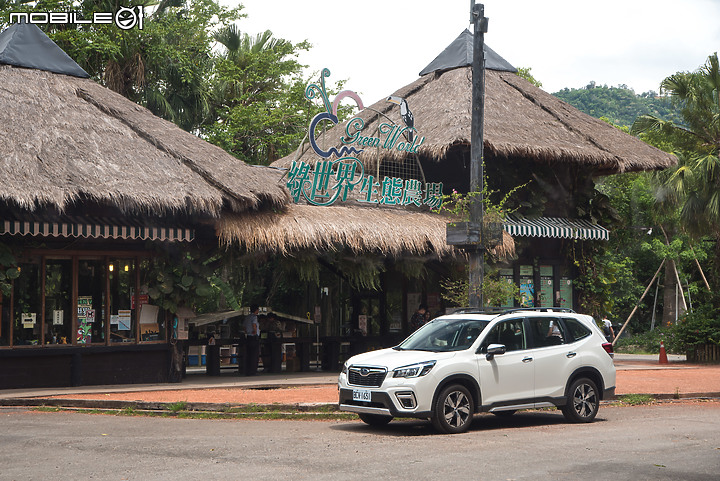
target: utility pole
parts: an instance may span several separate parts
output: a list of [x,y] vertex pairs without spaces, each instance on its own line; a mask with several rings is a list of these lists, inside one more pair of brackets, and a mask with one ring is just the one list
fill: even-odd
[[484,277],[484,256],[483,207],[483,135],[485,84],[484,34],[488,27],[488,20],[484,15],[484,4],[475,4],[475,0],[471,0],[471,15],[470,20],[474,27],[473,48],[472,83],[472,114],[471,137],[470,188],[471,197],[470,212],[470,225],[479,229],[481,242],[468,250],[469,260],[469,307],[482,307],[484,303],[482,288]]

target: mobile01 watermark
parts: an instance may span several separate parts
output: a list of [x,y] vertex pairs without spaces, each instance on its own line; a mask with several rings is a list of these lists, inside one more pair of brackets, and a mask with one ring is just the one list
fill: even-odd
[[86,18],[82,15],[72,11],[62,12],[11,12],[9,15],[9,24],[25,22],[32,24],[73,24],[77,25],[104,24],[114,24],[119,28],[123,30],[129,30],[133,28],[143,29],[144,11],[143,6],[129,7],[121,7],[115,13],[107,12],[94,12],[91,18]]

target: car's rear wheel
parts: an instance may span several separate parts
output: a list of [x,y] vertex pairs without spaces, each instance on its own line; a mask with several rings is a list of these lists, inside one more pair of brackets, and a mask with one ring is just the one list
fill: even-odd
[[383,426],[388,424],[393,418],[392,416],[379,415],[375,414],[360,413],[359,416],[362,421],[367,424],[371,426]]
[[442,390],[436,401],[431,419],[434,426],[437,430],[443,433],[453,434],[468,431],[473,418],[473,399],[468,389],[461,385],[456,384],[448,386]]
[[572,383],[568,391],[568,397],[566,405],[562,407],[562,411],[566,419],[571,422],[578,423],[588,423],[593,421],[598,411],[600,401],[596,384],[591,380],[587,378],[579,378]]

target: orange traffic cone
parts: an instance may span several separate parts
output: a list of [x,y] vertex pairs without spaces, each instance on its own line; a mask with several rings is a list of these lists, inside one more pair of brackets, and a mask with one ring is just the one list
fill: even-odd
[[663,340],[661,342],[659,357],[659,364],[668,364],[668,360]]

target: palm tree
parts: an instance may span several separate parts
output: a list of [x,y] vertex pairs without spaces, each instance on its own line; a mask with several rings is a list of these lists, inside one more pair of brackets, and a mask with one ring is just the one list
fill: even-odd
[[[661,93],[667,93],[674,104],[681,107],[684,126],[647,115],[639,117],[632,126],[631,133],[648,135],[655,138],[662,138],[664,143],[670,146],[678,159],[678,163],[675,167],[656,174],[657,188],[657,198],[660,204],[672,209],[679,209],[680,226],[693,237],[710,236],[716,240],[720,240],[720,146],[720,65],[715,52],[700,69],[694,72],[679,72],[666,78],[661,84]],[[671,276],[666,269],[666,291],[670,288],[674,289],[674,271]],[[716,242],[715,262],[720,264],[720,242]],[[674,293],[666,292],[666,299],[674,297]]]
[[305,81],[301,79],[302,67],[294,58],[299,50],[309,48],[306,42],[295,45],[286,40],[274,38],[269,30],[254,36],[240,32],[235,25],[230,25],[216,32],[213,37],[223,47],[216,64],[216,74],[213,79],[212,105],[215,122],[205,125],[205,132],[209,140],[246,162],[268,164],[297,147],[308,120],[306,114],[308,106],[303,96]]

